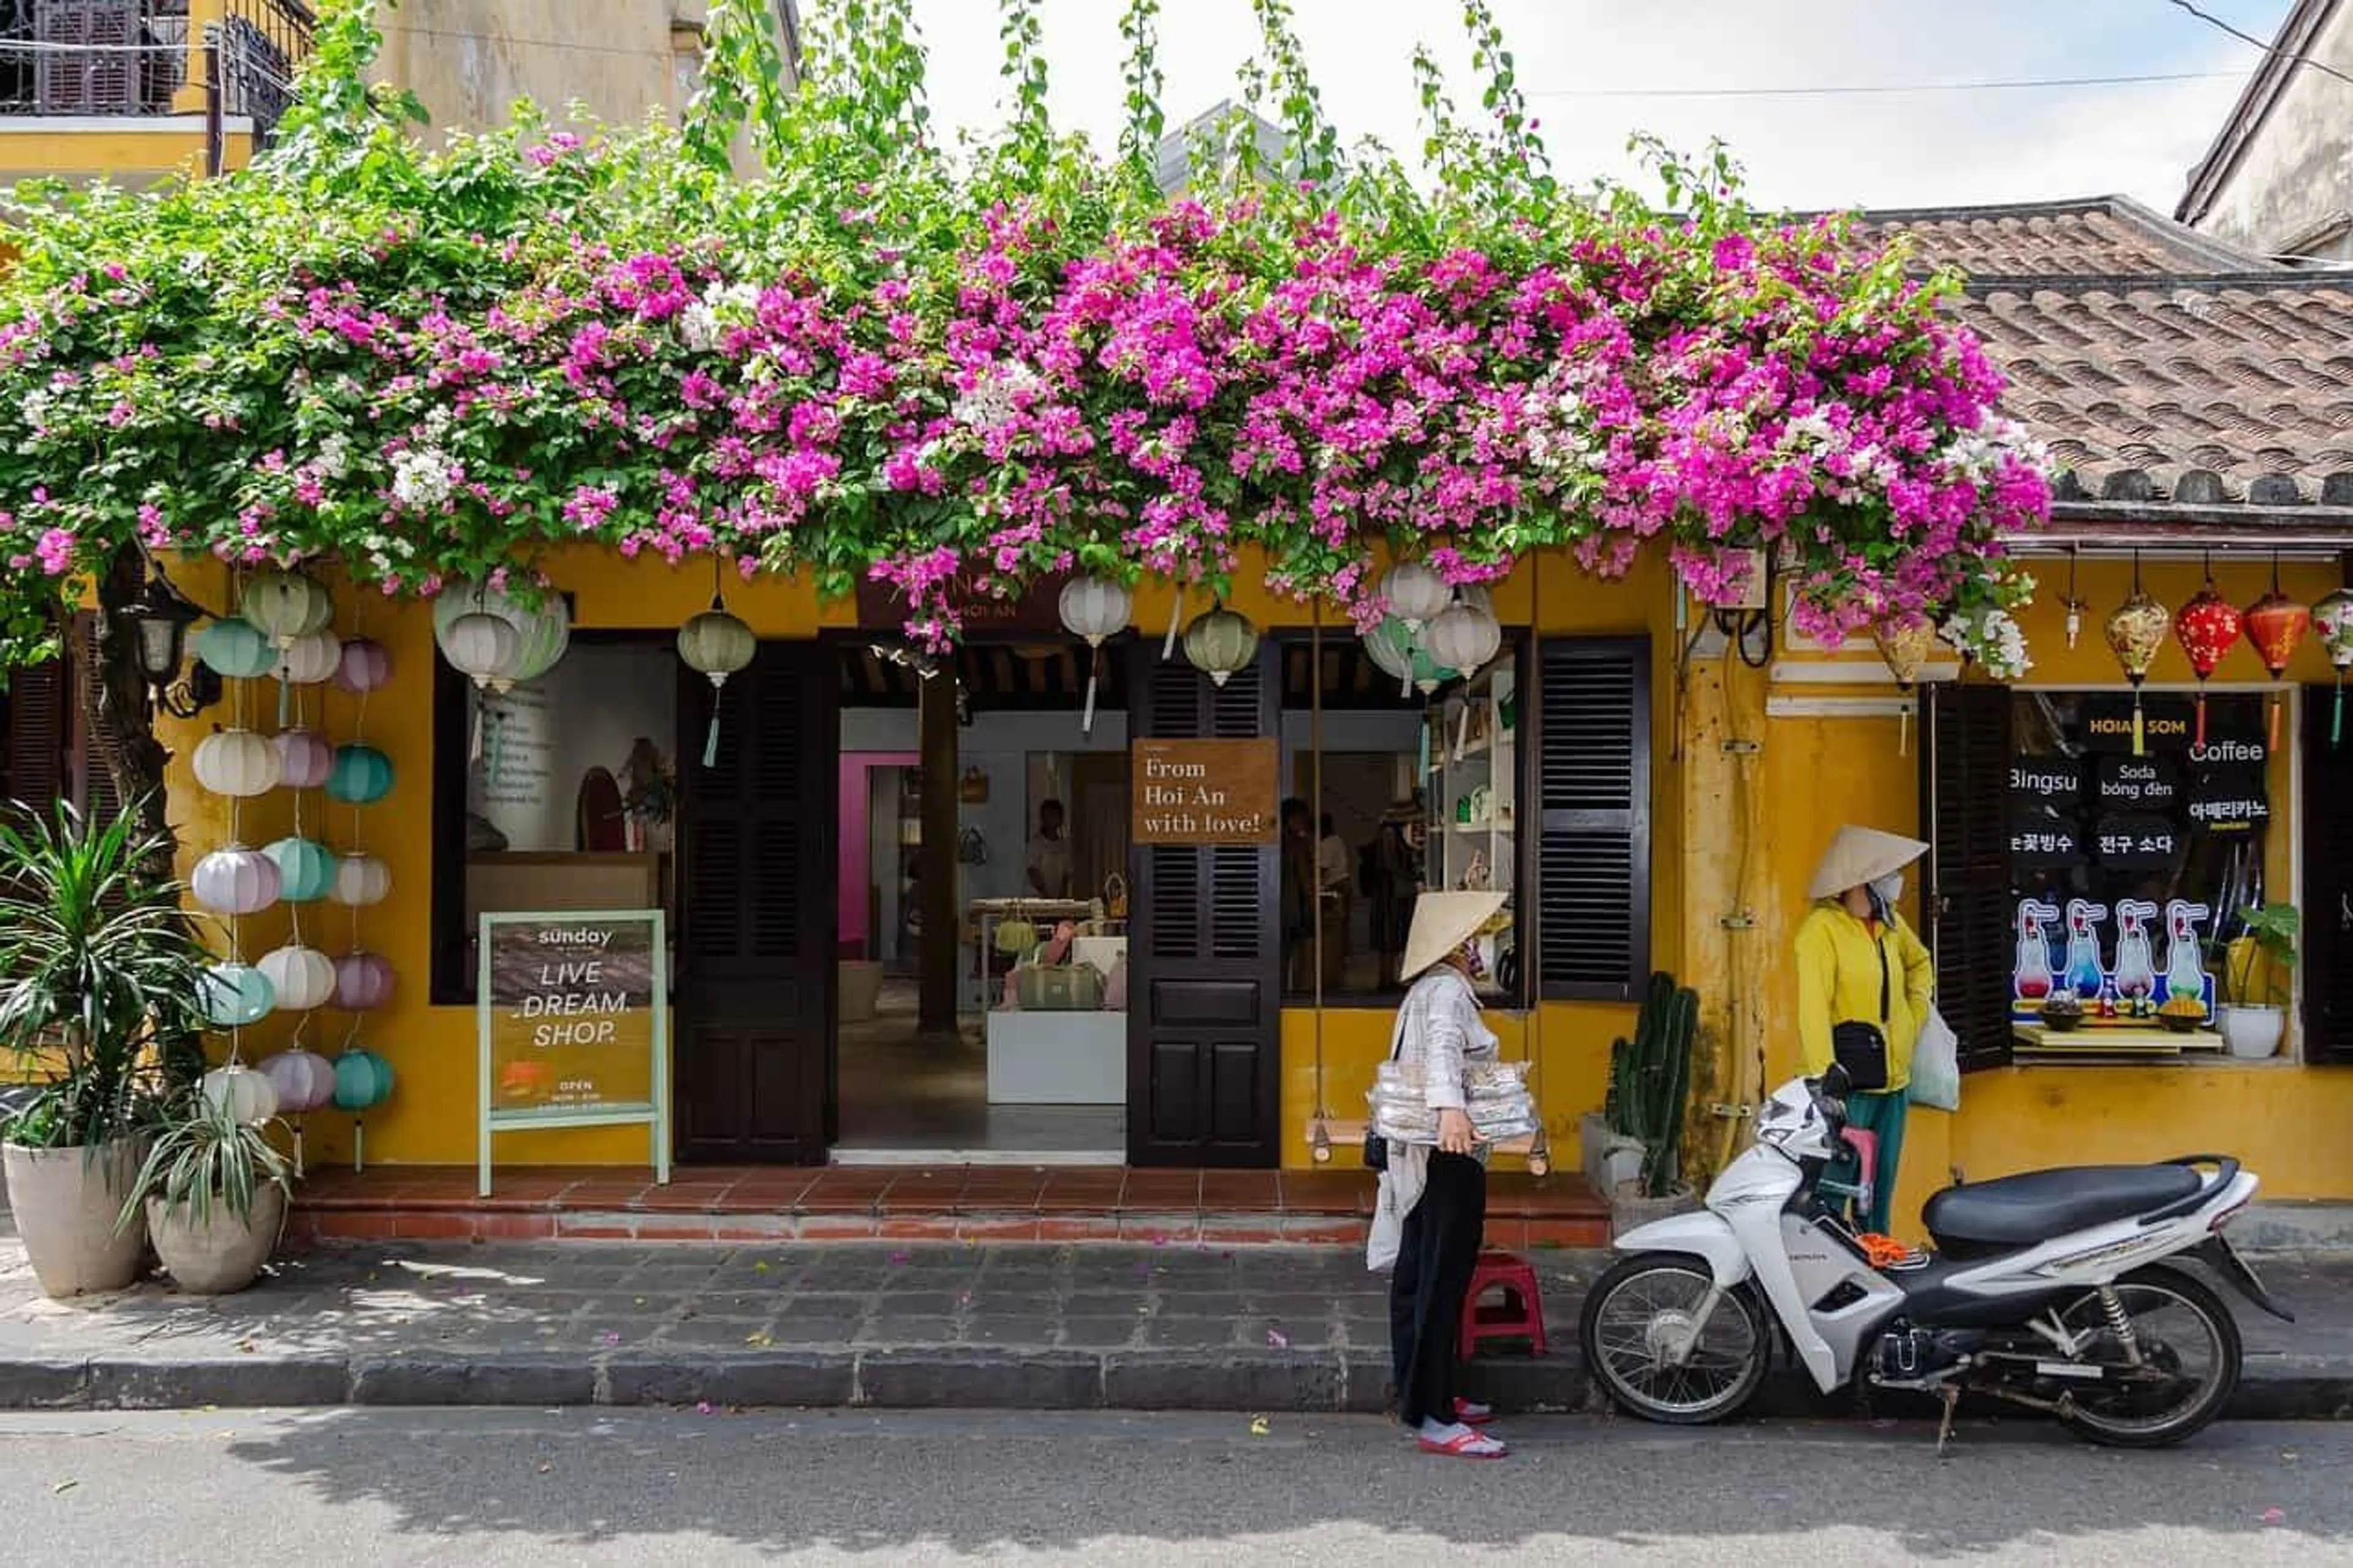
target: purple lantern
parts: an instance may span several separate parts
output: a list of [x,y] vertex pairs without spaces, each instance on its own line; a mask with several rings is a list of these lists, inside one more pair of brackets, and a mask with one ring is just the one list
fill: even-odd
[[376,953],[353,951],[336,961],[335,1005],[343,1011],[366,1012],[384,1005],[390,998],[394,986],[394,971],[387,961]]
[[384,646],[369,638],[358,637],[343,643],[339,666],[333,678],[336,684],[344,690],[358,694],[372,692],[384,687],[389,679],[391,662],[389,652]]
[[243,916],[259,913],[277,902],[281,893],[281,875],[276,862],[261,852],[235,844],[204,856],[194,868],[189,887],[196,901],[205,909],[222,915]]
[[296,789],[316,789],[326,784],[333,763],[333,749],[314,731],[300,726],[280,731],[272,740],[280,762],[281,782],[286,787]]
[[277,1092],[280,1114],[297,1115],[322,1109],[332,1102],[335,1083],[334,1065],[322,1056],[298,1047],[265,1059],[259,1067]]

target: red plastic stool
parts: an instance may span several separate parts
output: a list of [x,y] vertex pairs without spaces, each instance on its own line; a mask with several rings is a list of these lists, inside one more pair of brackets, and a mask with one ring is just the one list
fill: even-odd
[[[1537,1357],[1548,1353],[1537,1276],[1526,1259],[1502,1251],[1486,1251],[1479,1257],[1464,1300],[1460,1333],[1459,1354],[1467,1361],[1480,1342],[1488,1339],[1525,1339]],[[1500,1289],[1504,1300],[1499,1306],[1482,1308],[1481,1300],[1489,1291]]]

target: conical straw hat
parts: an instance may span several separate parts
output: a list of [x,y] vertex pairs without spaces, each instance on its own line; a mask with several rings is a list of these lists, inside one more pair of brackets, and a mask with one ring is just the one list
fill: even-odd
[[1401,963],[1401,978],[1411,981],[1470,940],[1504,906],[1506,895],[1494,891],[1451,891],[1424,893],[1417,900]]
[[1927,852],[1930,846],[1916,840],[1867,827],[1848,825],[1841,827],[1819,865],[1809,889],[1809,898],[1818,900],[1836,897],[1909,866]]

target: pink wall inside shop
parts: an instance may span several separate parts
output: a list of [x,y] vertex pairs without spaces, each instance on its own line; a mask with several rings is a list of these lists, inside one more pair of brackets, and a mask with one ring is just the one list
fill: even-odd
[[839,759],[838,861],[838,941],[844,954],[863,956],[870,915],[871,771],[877,768],[914,767],[921,761],[917,753],[875,752],[844,752]]

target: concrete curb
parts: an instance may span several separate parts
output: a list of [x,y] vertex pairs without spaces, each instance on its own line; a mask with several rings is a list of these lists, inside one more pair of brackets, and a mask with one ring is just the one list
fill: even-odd
[[[624,1350],[588,1359],[522,1352],[468,1357],[443,1353],[204,1357],[128,1356],[0,1362],[0,1409],[21,1411],[362,1406],[712,1406],[776,1408],[1105,1410],[1378,1415],[1390,1405],[1387,1355],[1366,1349],[1308,1352],[1085,1351],[940,1347],[741,1352],[665,1358]],[[2277,1421],[2353,1420],[2353,1368],[2300,1365],[2250,1371],[2231,1404],[2229,1419]],[[1475,1362],[1466,1371],[1465,1392],[1510,1414],[1592,1411],[1596,1398],[1575,1355]],[[1749,1415],[1768,1419],[1837,1418],[1852,1410],[1783,1370],[1767,1382]],[[1934,1407],[1882,1400],[1885,1414],[1912,1415]]]

